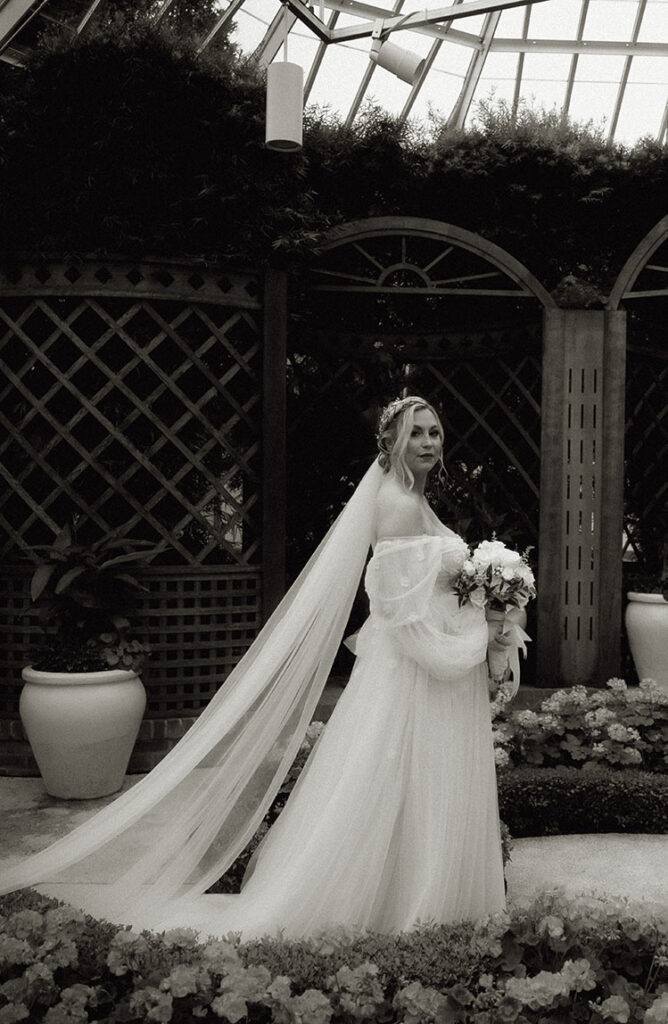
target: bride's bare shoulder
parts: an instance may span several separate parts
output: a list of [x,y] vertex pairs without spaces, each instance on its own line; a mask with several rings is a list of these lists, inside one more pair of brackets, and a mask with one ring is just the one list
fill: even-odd
[[395,477],[389,475],[381,484],[376,501],[376,534],[379,539],[404,536],[418,536],[424,532],[424,523],[419,499],[405,489]]

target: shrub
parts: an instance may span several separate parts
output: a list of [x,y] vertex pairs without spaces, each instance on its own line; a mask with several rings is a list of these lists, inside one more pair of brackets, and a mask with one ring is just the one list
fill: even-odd
[[[231,938],[198,943],[194,932],[180,928],[160,936],[121,930],[45,900],[0,918],[0,1021],[6,1024],[22,1020],[46,1024],[100,1020],[132,1022],[142,1020],[189,1022],[195,1019],[261,1022],[272,1020],[293,1024],[350,1024],[363,1020],[425,1024],[430,1021],[490,1024],[494,1022],[637,1021],[654,1024],[664,1021],[668,989],[668,920],[622,902],[583,897],[568,901],[554,893],[540,897],[531,906],[492,916],[476,925],[423,928],[398,936],[327,934],[298,943],[274,940],[242,944]],[[81,955],[81,935],[96,939],[95,960]],[[0,900],[0,913],[18,903]]]
[[650,680],[643,680],[638,688],[628,688],[622,679],[610,679],[606,689],[587,691],[582,685],[560,690],[543,702],[537,712],[529,710],[513,711],[503,698],[494,705],[494,732],[498,764],[546,766],[567,765],[589,770],[599,764],[616,769],[632,767],[658,773],[668,771],[668,696]]
[[609,832],[662,834],[668,830],[668,780],[667,776],[634,770],[612,771],[604,767],[595,767],[587,771],[562,765],[555,768],[524,766],[500,772],[498,780],[500,814],[513,836],[537,836],[576,833],[602,833]]
[[379,970],[379,978],[389,998],[393,998],[402,985],[416,983],[442,989],[463,979],[470,983],[485,966],[486,958],[472,942],[473,924],[464,924],[459,926],[445,927],[426,926],[395,936],[369,932],[354,934],[343,930],[339,933],[327,932],[314,939],[295,941],[265,939],[245,944],[239,949],[244,962],[264,965],[274,974],[289,975],[296,990],[301,992],[313,987],[325,989],[328,980],[344,966],[356,968],[371,961]]

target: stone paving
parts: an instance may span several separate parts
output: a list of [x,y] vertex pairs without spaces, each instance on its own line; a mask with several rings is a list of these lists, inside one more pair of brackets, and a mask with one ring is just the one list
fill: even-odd
[[[560,889],[569,894],[594,894],[625,898],[632,902],[645,902],[668,915],[668,836],[608,834],[604,835],[572,835],[541,838],[516,839],[507,871],[509,903],[526,904],[540,891]],[[3,868],[32,852],[36,852],[84,821],[114,797],[86,801],[66,801],[47,796],[40,778],[0,778],[0,880]],[[76,866],[67,870],[67,880],[57,888],[51,884],[49,892],[76,904],[76,894],[96,881],[88,877],[78,877]],[[127,776],[124,789],[132,785],[142,776]]]

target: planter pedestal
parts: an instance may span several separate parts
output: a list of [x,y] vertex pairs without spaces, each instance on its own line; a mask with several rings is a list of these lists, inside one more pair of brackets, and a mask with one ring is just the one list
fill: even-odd
[[112,794],[121,788],[146,705],[146,693],[138,675],[132,671],[115,670],[87,673],[60,673],[39,671],[29,667],[22,671],[24,683],[19,708],[21,719],[48,793],[53,796],[68,799],[88,799]]
[[661,689],[668,693],[668,604],[659,593],[629,592],[625,616],[625,622],[630,649],[639,679],[652,678]]

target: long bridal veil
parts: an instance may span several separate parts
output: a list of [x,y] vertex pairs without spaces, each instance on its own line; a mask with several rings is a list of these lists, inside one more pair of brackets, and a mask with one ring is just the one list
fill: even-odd
[[322,691],[343,633],[373,537],[375,499],[384,473],[375,461],[320,545],[244,657],[186,735],[148,775],[68,835],[5,871],[0,879],[0,892],[59,880],[59,875],[75,863],[85,862],[77,877],[93,877],[100,864],[105,865],[105,884],[96,887],[94,905],[86,905],[86,886],[82,886],[81,907],[114,921],[141,926],[171,899],[204,892],[228,869],[253,836],[275,796],[299,748]]

